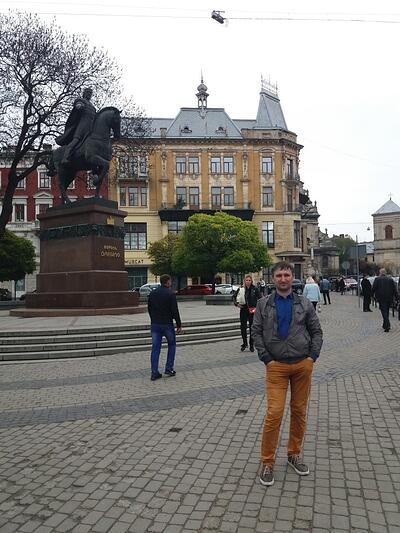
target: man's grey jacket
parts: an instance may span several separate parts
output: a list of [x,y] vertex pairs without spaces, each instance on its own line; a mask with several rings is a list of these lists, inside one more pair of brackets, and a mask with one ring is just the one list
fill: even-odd
[[292,319],[287,338],[283,339],[279,337],[275,300],[275,291],[271,294],[258,300],[252,328],[252,334],[259,358],[266,364],[273,360],[289,363],[294,363],[311,356],[315,361],[319,355],[323,341],[320,323],[312,303],[302,296],[293,293],[293,302]]

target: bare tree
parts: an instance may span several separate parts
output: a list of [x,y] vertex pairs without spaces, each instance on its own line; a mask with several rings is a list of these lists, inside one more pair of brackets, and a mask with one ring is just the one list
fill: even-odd
[[0,155],[10,160],[8,183],[2,198],[2,210],[0,216],[0,239],[12,212],[12,200],[18,183],[39,166],[46,163],[49,145],[62,131],[64,123],[74,101],[86,87],[92,87],[96,106],[112,105],[122,108],[124,115],[131,117],[126,127],[136,129],[138,140],[149,132],[149,123],[142,112],[133,103],[132,99],[124,99],[121,83],[121,72],[115,60],[109,57],[105,51],[91,46],[85,36],[66,33],[53,22],[48,25],[34,14],[15,12],[0,15]]

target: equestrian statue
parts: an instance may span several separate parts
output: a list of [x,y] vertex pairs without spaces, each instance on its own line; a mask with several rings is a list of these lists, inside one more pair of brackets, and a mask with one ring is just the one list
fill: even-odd
[[90,100],[92,96],[92,89],[88,88],[83,91],[82,97],[76,99],[66,123],[64,133],[55,140],[60,147],[52,151],[48,164],[48,176],[58,175],[62,204],[72,203],[67,194],[68,187],[74,179],[78,171],[91,171],[93,176],[92,182],[96,189],[95,196],[98,197],[101,185],[108,172],[112,155],[111,136],[112,130],[114,139],[118,139],[121,135],[120,131],[121,121],[120,111],[114,107],[106,107],[97,112]]

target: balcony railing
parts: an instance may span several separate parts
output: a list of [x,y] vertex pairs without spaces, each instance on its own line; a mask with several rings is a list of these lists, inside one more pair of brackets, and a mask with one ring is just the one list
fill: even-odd
[[198,211],[203,210],[227,210],[248,209],[252,209],[251,202],[241,203],[236,203],[233,205],[216,205],[209,203],[197,204],[188,204],[180,202],[174,203],[161,203],[160,209],[179,210],[194,210]]
[[119,180],[140,181],[145,181],[147,182],[149,180],[149,176],[147,172],[145,173],[125,173],[117,172],[117,179]]

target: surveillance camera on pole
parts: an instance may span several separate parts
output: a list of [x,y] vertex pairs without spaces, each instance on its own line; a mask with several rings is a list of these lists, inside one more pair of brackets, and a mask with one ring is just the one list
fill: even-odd
[[223,25],[226,19],[220,14],[225,12],[223,11],[212,10],[211,18],[217,21],[219,23]]

